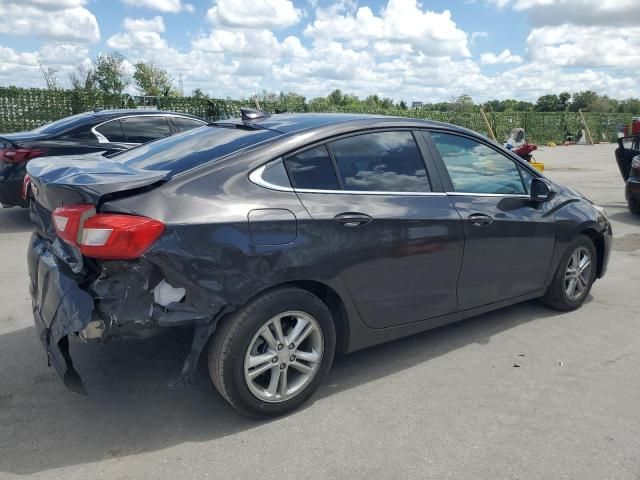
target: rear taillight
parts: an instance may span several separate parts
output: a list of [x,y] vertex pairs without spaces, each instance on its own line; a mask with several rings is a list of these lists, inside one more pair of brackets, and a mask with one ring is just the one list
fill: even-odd
[[92,258],[122,260],[138,258],[161,236],[165,229],[165,225],[160,221],[141,216],[105,213],[96,214],[95,207],[88,205],[75,205],[66,207],[57,208],[51,216],[58,235],[63,240],[78,247],[83,255]]
[[27,173],[23,179],[21,191],[21,196],[23,200],[27,200],[29,188],[30,186],[30,177]]
[[2,161],[13,164],[17,164],[25,162],[32,159],[43,155],[47,153],[47,149],[41,148],[0,148],[0,161]]

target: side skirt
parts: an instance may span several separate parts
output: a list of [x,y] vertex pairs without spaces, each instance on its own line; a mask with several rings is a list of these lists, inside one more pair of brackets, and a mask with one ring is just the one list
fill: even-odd
[[532,299],[538,298],[544,295],[546,289],[541,289],[530,293],[510,299],[478,307],[408,324],[381,329],[372,329],[357,320],[350,323],[350,331],[349,344],[345,353],[349,353],[372,346],[429,330],[452,323],[473,317],[478,315]]

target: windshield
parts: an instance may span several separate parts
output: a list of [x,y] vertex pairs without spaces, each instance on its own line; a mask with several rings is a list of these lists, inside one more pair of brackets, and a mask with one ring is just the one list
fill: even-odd
[[45,124],[30,131],[33,133],[39,133],[52,134],[59,133],[69,128],[74,126],[81,120],[92,115],[92,113],[86,113],[78,114],[71,116],[52,122]]
[[183,172],[197,166],[260,143],[280,135],[281,133],[263,129],[248,130],[235,128],[223,128],[211,126],[204,126],[183,133],[148,143],[116,155],[110,158],[130,167],[153,170],[170,171],[172,175]]

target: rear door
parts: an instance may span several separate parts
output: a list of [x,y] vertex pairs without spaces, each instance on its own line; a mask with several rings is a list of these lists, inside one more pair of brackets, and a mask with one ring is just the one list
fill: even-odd
[[458,300],[462,310],[517,297],[543,288],[550,265],[555,243],[555,219],[547,204],[532,202],[528,193],[533,173],[490,144],[469,136],[433,130],[430,135],[425,132],[425,138],[437,154],[437,159],[447,192],[463,221],[465,238],[464,257],[458,285]]
[[631,163],[634,157],[640,154],[640,135],[637,135],[618,139],[618,147],[615,152],[616,159],[621,175],[625,181],[629,178],[631,167]]
[[166,116],[162,115],[138,115],[140,116],[125,117],[121,119],[122,128],[128,144],[140,144],[166,137],[171,135],[171,130]]
[[347,136],[285,157],[285,165],[294,188],[325,242],[328,265],[336,266],[365,322],[373,328],[382,328],[419,321],[453,312],[457,308],[456,285],[462,259],[463,237],[460,217],[444,192],[430,158],[425,158],[421,152],[426,152],[424,141],[408,130],[370,132]]

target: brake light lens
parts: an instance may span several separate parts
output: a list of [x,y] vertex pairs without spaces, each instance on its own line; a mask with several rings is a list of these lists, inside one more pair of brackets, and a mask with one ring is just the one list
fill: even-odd
[[125,260],[138,258],[161,236],[165,229],[165,225],[160,221],[141,216],[105,213],[96,214],[95,207],[88,205],[73,205],[56,209],[51,216],[58,235],[63,240],[78,247],[83,255],[92,258],[118,260]]
[[107,259],[134,259],[140,256],[161,236],[165,229],[164,223],[156,220],[139,216],[115,214],[96,214],[85,221],[82,231],[80,243],[80,249],[83,255],[94,258]]
[[43,155],[47,153],[47,149],[43,148],[0,148],[0,161],[12,164],[19,164]]
[[23,181],[21,191],[21,196],[23,200],[27,200],[30,184],[30,177],[27,173],[23,179]]

